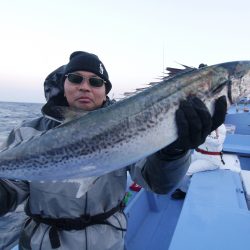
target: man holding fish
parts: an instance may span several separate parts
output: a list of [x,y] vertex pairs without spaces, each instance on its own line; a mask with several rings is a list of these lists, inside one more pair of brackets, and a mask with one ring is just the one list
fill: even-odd
[[[122,210],[122,203],[126,190],[127,171],[129,171],[132,179],[141,186],[150,191],[164,195],[177,186],[185,175],[190,163],[190,149],[196,148],[205,141],[208,134],[224,122],[227,106],[224,96],[216,100],[213,117],[204,104],[198,97],[190,97],[180,102],[175,114],[178,138],[169,145],[160,148],[140,159],[135,162],[129,161],[127,166],[118,166],[101,174],[97,171],[92,175],[80,175],[80,170],[83,165],[79,156],[71,156],[71,152],[78,150],[78,143],[68,141],[67,130],[54,140],[54,135],[82,116],[87,120],[95,112],[104,117],[98,124],[92,120],[80,127],[76,137],[82,133],[91,134],[96,125],[101,131],[106,123],[113,124],[111,119],[105,120],[105,112],[115,105],[119,107],[120,103],[109,99],[108,94],[112,87],[107,71],[104,65],[96,55],[81,51],[77,51],[71,54],[69,62],[51,73],[45,80],[45,94],[47,102],[42,109],[43,116],[37,119],[23,123],[20,127],[11,132],[3,147],[15,153],[22,144],[26,143],[21,155],[27,152],[27,157],[20,160],[16,157],[15,166],[16,176],[11,177],[14,169],[0,179],[0,215],[2,216],[10,211],[14,211],[17,206],[25,201],[26,203],[25,211],[29,218],[25,223],[20,236],[19,249],[93,249],[97,250],[110,249],[116,250],[124,249],[124,240],[126,229],[126,219]],[[96,136],[90,141],[101,141],[91,148],[87,139],[83,143],[85,150],[82,155],[92,155],[92,151],[98,149],[100,153],[106,148],[112,147],[112,141],[116,144],[123,132],[122,128],[118,131],[108,131],[100,136]],[[37,143],[34,150],[39,146],[42,164],[51,164],[49,168],[40,164],[36,164],[36,156],[30,166],[28,160],[23,164],[25,160],[29,158],[28,145],[33,142]],[[51,143],[60,144],[61,142],[67,144],[64,149],[56,149],[47,153]],[[121,146],[113,148],[113,156],[116,157],[116,151],[122,150],[127,141],[123,140]],[[161,135],[168,134],[172,131],[159,129]],[[62,168],[53,172],[53,166],[61,164]],[[113,134],[117,134],[107,146],[105,144]],[[87,169],[94,168],[91,159]],[[66,164],[70,160],[72,168]],[[152,118],[150,127],[154,123]],[[4,170],[8,173],[8,166]],[[151,137],[152,143],[155,137]],[[125,156],[128,152],[122,152]],[[111,165],[112,156],[109,160]],[[125,157],[130,158],[129,154]]]

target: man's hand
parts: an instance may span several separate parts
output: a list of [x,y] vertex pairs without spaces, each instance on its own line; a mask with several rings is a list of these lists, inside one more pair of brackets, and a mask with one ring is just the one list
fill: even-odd
[[162,153],[171,155],[183,153],[185,151],[196,148],[204,142],[206,138],[209,134],[223,123],[225,119],[227,107],[225,95],[216,100],[215,105],[215,109],[213,117],[211,117],[210,113],[205,105],[199,98],[195,97],[191,97],[181,102],[179,107],[176,113],[176,122],[177,126],[178,136],[177,140],[163,149],[162,148]]
[[227,112],[227,104],[226,97],[224,96],[220,96],[215,102],[215,106],[214,113],[212,119],[212,125],[211,132],[218,128],[220,125],[224,123]]

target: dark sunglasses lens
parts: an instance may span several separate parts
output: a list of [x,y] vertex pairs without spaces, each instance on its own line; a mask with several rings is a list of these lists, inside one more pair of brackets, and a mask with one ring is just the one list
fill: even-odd
[[68,74],[68,76],[67,76],[69,81],[72,83],[76,84],[80,84],[83,80],[83,77],[79,75],[73,74]]
[[94,78],[89,78],[89,82],[91,86],[95,87],[99,87],[103,86],[104,82],[104,80],[101,80],[103,79],[92,77]]

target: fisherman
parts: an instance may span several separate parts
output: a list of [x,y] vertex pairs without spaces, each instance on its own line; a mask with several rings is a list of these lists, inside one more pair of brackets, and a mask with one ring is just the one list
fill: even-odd
[[171,195],[172,198],[177,200],[185,198],[190,182],[192,175],[198,172],[215,170],[222,167],[226,164],[223,158],[222,148],[223,150],[223,144],[226,138],[226,128],[224,124],[223,124],[208,135],[204,143],[194,150],[193,154],[191,156],[191,163],[186,175],[183,179],[179,188],[176,189]]
[[[196,148],[203,143],[209,133],[223,123],[226,112],[226,106],[225,97],[217,99],[213,118],[202,101],[197,98],[192,98],[182,101],[176,113],[176,122],[178,130],[178,139],[170,145],[140,161],[124,168],[112,172],[100,177],[82,197],[77,198],[78,186],[75,182],[59,181],[34,181],[30,182],[9,180],[4,179],[0,180],[0,216],[10,211],[14,211],[18,204],[26,201],[25,211],[29,219],[24,223],[19,242],[19,249],[47,249],[93,249],[97,250],[110,249],[116,250],[124,249],[124,240],[126,229],[126,218],[122,211],[123,205],[123,199],[126,189],[127,171],[129,171],[132,179],[139,185],[146,189],[159,194],[166,194],[178,184],[185,174],[190,164],[190,149]],[[105,66],[96,55],[86,52],[76,51],[71,54],[68,64],[60,67],[47,77],[44,84],[45,94],[47,102],[42,109],[43,116],[28,122],[23,122],[20,127],[12,131],[6,141],[5,146],[13,146],[23,141],[56,127],[62,123],[61,114],[56,107],[61,106],[87,111],[106,108],[114,103],[108,96],[112,86]],[[89,130],[88,126],[81,129]],[[169,133],[167,130],[161,133]]]

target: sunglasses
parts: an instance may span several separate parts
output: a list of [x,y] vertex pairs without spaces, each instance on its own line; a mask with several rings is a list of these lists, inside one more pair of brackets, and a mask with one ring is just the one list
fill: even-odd
[[101,87],[106,83],[103,79],[96,77],[89,77],[89,78],[87,77],[72,73],[68,73],[70,74],[65,75],[70,82],[76,85],[78,85],[88,80],[89,84],[93,87]]

